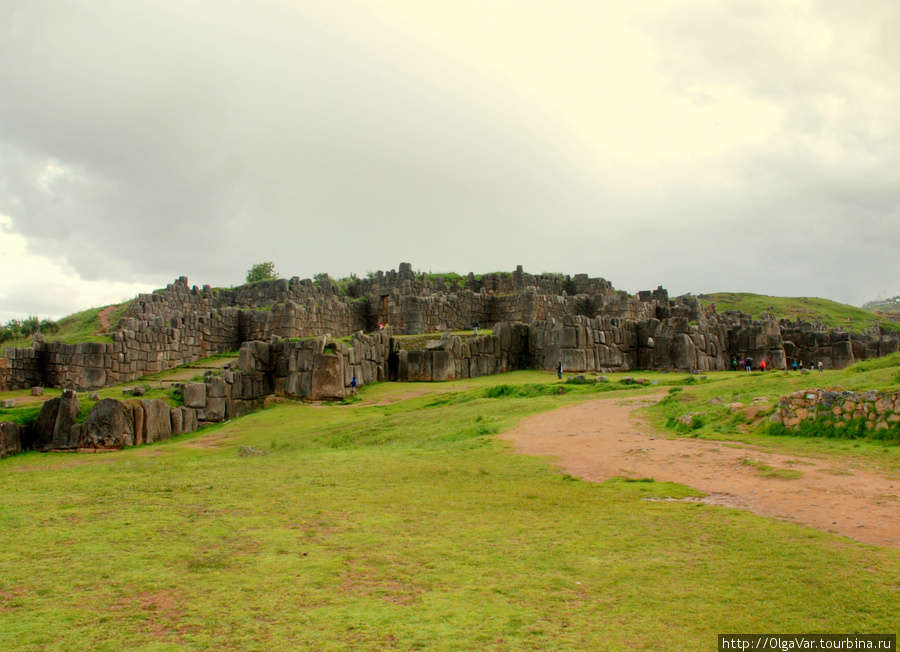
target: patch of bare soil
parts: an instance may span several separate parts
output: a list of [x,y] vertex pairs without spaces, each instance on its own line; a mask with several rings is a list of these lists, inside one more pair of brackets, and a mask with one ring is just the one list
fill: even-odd
[[100,330],[95,332],[95,334],[104,334],[108,332],[110,327],[110,323],[109,316],[119,307],[116,305],[112,305],[99,312],[98,316],[101,326]]
[[419,397],[427,394],[437,396],[444,394],[456,392],[470,388],[464,385],[442,390],[436,390],[431,387],[419,390],[410,390],[393,392],[383,396],[376,400],[366,399],[358,403],[354,403],[349,407],[357,407],[384,406]]
[[25,404],[38,403],[42,403],[53,398],[58,398],[58,394],[45,394],[47,395],[35,396],[28,395],[15,397],[17,407]]
[[184,446],[191,448],[204,449],[219,449],[227,447],[231,445],[230,439],[233,439],[233,434],[219,430],[219,431],[184,442]]
[[[516,429],[499,437],[512,443],[515,452],[552,457],[560,468],[571,475],[597,482],[620,476],[639,478],[645,477],[688,485],[708,495],[701,502],[748,510],[760,515],[808,525],[824,531],[842,534],[859,541],[883,546],[900,547],[900,481],[857,467],[853,461],[837,468],[834,462],[812,457],[771,453],[750,445],[694,439],[663,439],[651,434],[652,430],[633,413],[635,409],[659,400],[661,395],[629,399],[605,399],[588,402],[528,418]],[[762,474],[799,472],[801,477],[791,479]]]

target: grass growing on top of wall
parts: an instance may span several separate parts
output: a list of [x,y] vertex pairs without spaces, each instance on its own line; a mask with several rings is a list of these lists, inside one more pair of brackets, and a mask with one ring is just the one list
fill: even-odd
[[[285,405],[166,443],[98,456],[28,454],[0,461],[0,648],[12,650],[138,650],[555,649],[712,649],[718,633],[730,631],[893,631],[896,625],[896,578],[900,572],[900,554],[805,528],[723,508],[646,499],[695,495],[684,486],[651,482],[587,483],[557,472],[543,459],[513,455],[493,437],[529,414],[582,400],[569,394],[485,399],[484,391],[497,385],[556,384],[553,375],[528,372],[483,380],[364,387],[363,396],[394,396],[395,403],[325,407]],[[436,397],[481,392],[481,398],[434,405]],[[265,455],[239,458],[240,446],[251,446]]]
[[[44,338],[46,342],[59,341],[70,343],[98,342],[111,343],[113,338],[104,333],[100,318],[100,313],[109,308],[115,308],[107,316],[109,323],[109,331],[115,330],[119,321],[125,314],[132,301],[122,303],[85,310],[65,317],[58,321],[59,330],[53,334],[45,334]],[[31,345],[32,337],[15,339],[5,343],[3,347],[19,348]]]
[[448,285],[452,285],[453,281],[456,281],[461,287],[465,287],[467,278],[468,276],[453,272],[441,273],[433,273],[429,272],[426,276],[426,280],[432,282],[436,281],[436,279],[441,278]]
[[715,302],[717,311],[721,313],[727,310],[741,310],[759,320],[766,311],[774,318],[796,320],[800,318],[808,322],[819,321],[832,328],[841,327],[846,331],[859,332],[878,324],[885,330],[900,331],[900,324],[877,316],[871,311],[821,298],[801,297],[778,297],[748,293],[723,292],[719,293],[697,295],[704,308]]

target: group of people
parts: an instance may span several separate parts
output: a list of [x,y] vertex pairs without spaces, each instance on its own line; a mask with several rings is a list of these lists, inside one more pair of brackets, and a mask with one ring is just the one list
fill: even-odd
[[[734,357],[731,364],[733,371],[744,370],[751,372],[753,368],[753,359],[749,357],[738,359]],[[824,371],[824,363],[820,359],[817,364],[813,362],[810,363],[809,370],[818,369],[819,373]],[[793,360],[791,367],[795,372],[799,369],[804,369],[804,364],[802,360]],[[760,371],[766,371],[767,367],[766,361],[762,360],[758,367]]]
[[[753,366],[753,359],[749,357],[742,358],[739,362],[735,356],[732,361],[732,368],[735,372],[740,369],[751,373]],[[767,367],[766,361],[762,360],[759,365],[759,370],[765,372]]]
[[[817,364],[811,361],[809,367],[810,372],[811,371],[817,368],[819,372],[823,372],[824,368],[823,360],[819,360]],[[805,368],[802,360],[798,361],[794,360],[791,366],[794,371],[801,370]]]

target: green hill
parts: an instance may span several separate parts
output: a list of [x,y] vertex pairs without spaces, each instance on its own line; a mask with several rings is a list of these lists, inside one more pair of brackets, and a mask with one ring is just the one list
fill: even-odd
[[900,325],[874,313],[872,311],[825,299],[808,297],[779,297],[749,293],[720,292],[709,294],[702,294],[697,297],[705,308],[713,304],[719,313],[730,310],[740,310],[758,319],[766,313],[775,318],[795,320],[800,319],[810,322],[818,321],[832,328],[840,327],[847,331],[858,332],[879,324],[886,330],[900,331]]
[[900,322],[900,296],[896,296],[885,299],[863,303],[863,308],[871,311],[877,315],[895,321]]
[[[125,314],[132,301],[127,301],[122,303],[88,309],[68,316],[56,322],[58,329],[51,333],[43,333],[45,341],[63,341],[69,343],[96,342],[112,342],[111,336],[105,334],[116,327],[119,321]],[[0,346],[0,356],[3,356],[3,350],[7,347],[27,347],[33,339],[30,335],[5,341]]]

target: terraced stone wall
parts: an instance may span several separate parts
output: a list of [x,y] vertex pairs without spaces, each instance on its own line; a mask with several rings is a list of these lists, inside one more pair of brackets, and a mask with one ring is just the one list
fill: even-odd
[[822,330],[806,322],[782,322],[782,334],[785,356],[788,366],[794,360],[803,361],[805,366],[822,360],[825,369],[841,369],[857,361],[881,357],[898,351],[898,338],[894,335],[888,335],[877,328],[867,333],[852,333],[835,330]]
[[352,377],[356,376],[358,386],[389,379],[388,361],[391,350],[392,330],[388,328],[368,336],[359,332],[353,335],[349,343],[329,341],[324,337],[303,339],[295,341],[278,339],[248,342],[243,345],[240,352],[239,370],[233,373],[241,375],[245,398],[256,398],[272,394],[313,400],[340,399],[350,394]]
[[531,360],[528,354],[528,325],[515,322],[505,322],[495,327],[492,335],[483,335],[462,337],[446,333],[439,339],[430,341],[424,350],[407,350],[401,349],[396,352],[396,379],[402,381],[440,381],[479,377],[521,369],[530,368]]
[[[527,274],[520,268],[509,274],[489,274],[448,281],[415,273],[407,262],[400,269],[338,284],[325,277],[318,280],[283,279],[227,289],[189,287],[184,276],[157,293],[139,295],[112,335],[113,343],[68,345],[36,343],[27,349],[7,349],[6,385],[11,388],[45,385],[89,389],[126,381],[240,347],[243,342],[280,338],[343,337],[359,331],[377,331],[381,324],[389,324],[395,333],[408,334],[469,330],[476,320],[483,329],[509,322],[532,325],[524,358],[538,369],[553,369],[560,360],[566,370],[600,372],[641,368],[708,371],[728,368],[732,359],[752,358],[755,366],[765,359],[769,368],[784,369],[794,360],[823,360],[826,368],[841,368],[856,361],[898,351],[898,337],[877,332],[858,334],[824,330],[808,323],[752,319],[743,313],[707,311],[690,295],[671,300],[662,287],[633,296],[615,291],[607,281],[582,275]],[[473,364],[453,357],[454,375]],[[495,365],[483,360],[475,363],[479,374]],[[506,368],[497,353],[497,369]]]

